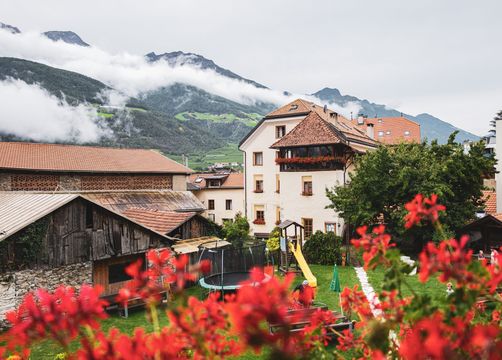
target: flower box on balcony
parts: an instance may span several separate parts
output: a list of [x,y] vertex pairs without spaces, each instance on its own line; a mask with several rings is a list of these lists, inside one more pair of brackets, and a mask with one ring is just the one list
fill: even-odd
[[254,190],[254,193],[263,193],[263,190],[257,189],[258,190]]
[[304,191],[300,194],[303,196],[313,196],[313,192],[309,191]]
[[253,224],[258,225],[265,225],[265,220],[263,219],[255,219],[253,222]]
[[281,158],[276,158],[275,160],[277,164],[309,164],[324,163],[334,161],[338,161],[343,162],[344,158],[340,156],[317,156],[315,157],[303,157]]

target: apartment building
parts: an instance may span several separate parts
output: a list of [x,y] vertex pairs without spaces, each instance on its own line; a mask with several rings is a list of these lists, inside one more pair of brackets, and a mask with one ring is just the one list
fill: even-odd
[[219,224],[223,224],[224,221],[230,220],[235,218],[236,214],[244,214],[244,176],[242,173],[226,172],[221,172],[219,173],[200,173],[192,174],[189,179],[188,187],[205,207],[204,216]]
[[239,149],[244,152],[245,176],[245,213],[250,221],[252,233],[258,237],[267,237],[270,231],[283,220],[288,219],[303,224],[306,237],[318,230],[331,231],[340,234],[343,227],[343,219],[339,218],[334,210],[325,208],[330,203],[326,195],[326,190],[345,183],[348,179],[353,157],[357,153],[363,153],[377,147],[378,143],[374,139],[374,125],[368,123],[365,130],[356,123],[327,108],[302,99],[297,99],[265,116],[249,134],[240,142]]

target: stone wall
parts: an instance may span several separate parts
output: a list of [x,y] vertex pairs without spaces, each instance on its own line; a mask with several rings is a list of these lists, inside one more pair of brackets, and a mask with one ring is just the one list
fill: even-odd
[[14,309],[22,300],[26,294],[39,288],[43,288],[52,291],[62,284],[74,287],[78,289],[84,283],[92,284],[92,267],[91,262],[87,262],[50,269],[28,269],[4,274],[0,274],[0,328],[7,326],[4,317],[5,312]]

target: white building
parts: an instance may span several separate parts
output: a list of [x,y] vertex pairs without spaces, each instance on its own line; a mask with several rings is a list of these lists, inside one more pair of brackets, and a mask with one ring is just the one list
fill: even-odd
[[244,177],[242,173],[237,173],[227,172],[225,173],[204,173],[192,174],[189,179],[188,187],[200,201],[204,204],[205,208],[203,215],[216,223],[221,224],[225,221],[234,219],[236,214],[240,213],[244,215]]
[[266,237],[273,228],[283,220],[288,219],[303,224],[306,237],[317,230],[334,232],[340,234],[344,221],[339,218],[333,209],[325,209],[330,202],[326,195],[326,190],[345,183],[348,179],[353,156],[376,147],[377,143],[373,138],[373,124],[368,124],[367,131],[357,127],[357,124],[326,108],[301,99],[298,99],[268,114],[257,125],[241,142],[239,148],[244,152],[245,176],[245,213],[250,221],[253,234],[259,237]]

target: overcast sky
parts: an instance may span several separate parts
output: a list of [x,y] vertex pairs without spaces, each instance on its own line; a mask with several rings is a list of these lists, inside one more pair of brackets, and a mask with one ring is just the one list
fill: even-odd
[[385,104],[414,115],[427,112],[466,130],[482,135],[488,130],[488,122],[502,106],[502,1],[423,0],[419,1],[387,0],[374,1],[236,0],[141,0],[73,0],[0,0],[0,21],[18,27],[23,31],[73,30],[85,41],[108,51],[144,54],[153,51],[158,53],[179,50],[198,53],[239,74],[273,88],[299,93],[312,93],[324,87],[336,87],[343,93]]

